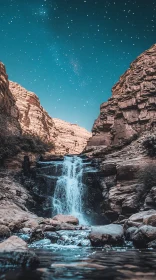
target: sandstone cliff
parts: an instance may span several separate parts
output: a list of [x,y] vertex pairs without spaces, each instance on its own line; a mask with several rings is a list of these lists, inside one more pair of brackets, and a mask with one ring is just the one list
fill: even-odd
[[43,140],[48,142],[49,141],[53,139],[54,132],[55,128],[53,120],[43,108],[40,103],[39,98],[33,93],[28,91],[24,88],[22,87],[18,84],[10,81],[9,84],[9,88],[15,100],[17,108],[18,108],[19,114],[18,120],[21,126],[22,132],[23,133],[35,135],[40,136]]
[[82,152],[86,145],[88,140],[91,136],[91,133],[86,130],[87,129],[82,128],[77,125],[66,122],[59,119],[55,119],[51,118],[41,105],[38,97],[33,93],[28,91],[16,83],[10,81],[9,86],[10,90],[16,102],[16,106],[18,107],[19,113],[19,122],[21,126],[23,133],[31,134],[39,136],[43,141],[50,142],[54,142],[55,147],[52,152],[59,155],[70,154],[78,154]]
[[93,132],[93,136],[89,142],[87,146],[105,146],[118,145],[123,146],[127,141],[129,142],[140,135],[145,131],[154,131],[156,124],[156,44],[148,50],[142,54],[131,64],[129,69],[121,77],[118,83],[113,87],[112,92],[112,97],[106,102],[101,105],[100,111],[100,115],[94,124],[92,132]]
[[97,180],[101,188],[103,198],[103,202],[100,210],[113,220],[127,216],[140,210],[147,210],[152,208],[156,209],[156,181],[154,175],[156,172],[156,162],[155,158],[156,152],[156,45],[153,45],[150,49],[141,54],[131,65],[124,75],[122,75],[118,83],[112,88],[112,97],[106,102],[101,105],[100,111],[100,115],[93,125],[93,136],[88,143],[86,150],[87,155],[94,157],[99,164],[99,174],[97,174]]
[[[41,105],[38,97],[33,93],[27,90],[21,86],[16,83],[8,81],[8,77],[6,73],[5,66],[0,62],[0,125],[1,129],[0,134],[3,135],[3,139],[0,139],[1,142],[5,140],[4,137],[16,136],[17,137],[21,135],[29,135],[36,136],[41,138],[43,142],[50,143],[54,143],[54,147],[50,153],[63,155],[68,153],[71,154],[76,154],[81,153],[86,145],[88,140],[91,136],[91,133],[84,129],[76,125],[71,124],[57,119],[53,120],[44,109]],[[8,154],[8,150],[7,153],[3,153],[4,158]]]
[[93,135],[85,129],[81,127],[76,124],[72,124],[61,120],[59,119],[53,118],[53,119],[55,126],[55,133],[56,137],[55,148],[57,154],[61,154],[62,155],[67,153],[68,154],[80,154],[86,146],[87,144],[88,139]]
[[18,122],[18,109],[16,105],[15,101],[9,89],[9,84],[8,77],[6,73],[5,67],[1,62],[0,64],[0,126],[1,130],[0,131],[0,135],[19,135],[20,133],[20,126]]

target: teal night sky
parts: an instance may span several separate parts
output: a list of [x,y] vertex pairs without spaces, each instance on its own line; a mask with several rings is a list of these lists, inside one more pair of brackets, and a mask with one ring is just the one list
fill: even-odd
[[111,94],[111,88],[118,80],[121,74],[128,68],[130,63],[140,54],[156,42],[156,0],[92,0],[0,0],[0,59],[6,66],[9,79],[19,83],[29,90],[34,92],[39,96],[42,105],[52,117],[56,117],[73,123],[77,123],[82,126],[90,130],[93,124],[94,120],[98,116],[100,104],[108,99]]

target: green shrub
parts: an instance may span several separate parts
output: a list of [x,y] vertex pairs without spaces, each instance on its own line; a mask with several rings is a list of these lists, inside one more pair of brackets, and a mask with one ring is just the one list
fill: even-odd
[[30,152],[40,154],[47,152],[53,149],[54,147],[54,143],[52,142],[47,142],[43,141],[40,137],[33,135],[28,135],[26,134],[18,136],[5,136],[1,134],[0,135],[0,161],[2,162],[4,159],[12,157],[23,151],[26,152]]

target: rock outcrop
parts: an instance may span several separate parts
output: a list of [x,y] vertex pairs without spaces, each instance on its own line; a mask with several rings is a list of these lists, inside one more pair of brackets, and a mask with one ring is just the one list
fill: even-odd
[[93,136],[89,141],[85,151],[88,156],[95,158],[99,165],[99,179],[103,201],[101,205],[101,211],[105,214],[112,220],[123,219],[128,216],[141,210],[156,209],[156,194],[155,179],[154,175],[156,170],[155,150],[156,134],[156,44],[143,53],[133,62],[128,70],[120,79],[118,83],[112,88],[112,97],[105,103],[101,104],[100,115],[93,125]]
[[138,247],[146,247],[155,248],[156,240],[156,210],[152,210],[154,209],[147,211],[143,211],[135,214],[130,217],[125,221],[124,228],[126,229],[125,233],[125,237],[127,241],[128,240],[132,241],[135,246]]
[[112,146],[117,145],[122,146],[128,142],[128,143],[139,136],[142,132],[147,131],[151,132],[155,130],[156,124],[156,44],[142,54],[131,64],[129,69],[122,75],[118,83],[113,87],[112,92],[112,97],[106,102],[101,105],[100,111],[100,115],[94,124],[92,132],[93,132],[93,136],[89,142],[88,141],[88,146]]
[[[31,156],[32,163],[37,158],[35,157],[43,153],[39,149],[37,153],[37,146],[34,151],[27,146],[32,146],[34,140],[34,146],[38,141],[38,148],[42,146],[44,151],[54,155],[77,154],[81,153],[85,147],[89,138],[91,137],[91,133],[77,125],[72,124],[50,117],[41,105],[38,97],[33,93],[27,90],[18,84],[13,82],[9,82],[5,67],[0,61],[0,125],[1,129],[0,134],[0,160],[3,165],[5,158],[5,166],[9,168],[17,168],[20,166],[25,154]],[[23,150],[21,146],[21,143],[27,144]],[[12,161],[6,161],[7,158],[12,158]],[[47,144],[46,149],[44,144]],[[13,147],[15,148],[13,152]]]
[[52,119],[44,109],[41,105],[38,97],[33,93],[27,90],[18,84],[10,81],[9,83],[9,87],[12,94],[16,102],[16,106],[17,106],[19,112],[19,116],[18,120],[21,126],[22,132],[23,133],[35,135],[40,136],[43,140],[48,142],[49,141],[54,139],[54,134],[55,128],[54,123]]
[[35,229],[38,225],[38,217],[35,215],[29,212],[27,206],[31,206],[29,205],[35,206],[35,202],[32,197],[26,189],[19,183],[14,179],[13,175],[10,174],[3,171],[3,172],[0,173],[0,238],[5,237],[6,237],[12,233],[12,232],[16,232],[23,228],[30,228]]
[[16,103],[13,96],[12,95],[9,88],[9,84],[8,77],[6,73],[5,67],[0,61],[0,129],[0,136],[3,135],[7,136],[14,135],[19,135],[21,130],[20,129],[20,125],[18,122],[18,109],[16,105]]
[[18,266],[27,267],[35,267],[39,264],[39,260],[37,256],[33,252],[29,250],[27,243],[18,237],[16,236],[12,236],[0,244],[0,266],[3,267],[7,266],[12,267]]
[[57,154],[61,155],[68,154],[78,154],[82,152],[86,145],[88,140],[91,136],[91,133],[75,124],[68,123],[59,119],[55,119],[51,118],[41,105],[38,97],[33,93],[20,86],[19,84],[10,81],[9,86],[10,90],[16,102],[16,106],[18,107],[19,113],[19,117],[18,119],[22,129],[22,132],[26,134],[31,134],[40,137],[44,141],[49,142],[53,142],[55,147],[52,151],[53,154]]
[[55,126],[55,140],[56,138],[55,144],[55,148],[56,154],[62,154],[60,155],[69,154],[79,154],[83,151],[87,144],[87,142],[92,135],[91,133],[86,130],[86,129],[81,127],[76,124],[72,124],[65,121],[59,119],[53,118],[53,119]]

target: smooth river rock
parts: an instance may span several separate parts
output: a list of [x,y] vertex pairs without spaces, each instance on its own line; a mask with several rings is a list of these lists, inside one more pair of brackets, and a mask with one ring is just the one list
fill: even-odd
[[53,220],[55,220],[61,223],[65,223],[74,225],[78,225],[79,224],[79,220],[75,217],[70,215],[57,215],[53,217]]
[[122,244],[123,240],[124,231],[122,226],[121,225],[113,224],[109,224],[111,225],[101,226],[96,226],[91,228],[91,232],[89,236],[90,241],[93,246],[99,246],[107,244],[115,245],[120,244]]
[[156,227],[149,226],[145,225],[144,225],[140,227],[139,227],[135,233],[134,234],[132,238],[132,240],[135,246],[140,247],[146,247],[148,243],[155,240],[156,238]]

